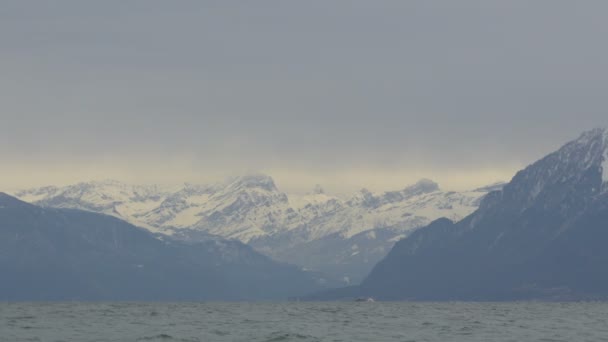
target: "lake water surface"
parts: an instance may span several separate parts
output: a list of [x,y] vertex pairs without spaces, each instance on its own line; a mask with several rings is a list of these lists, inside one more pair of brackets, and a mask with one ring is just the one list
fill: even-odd
[[95,341],[348,341],[586,341],[608,341],[608,303],[412,303],[390,302],[362,303],[303,303],[287,302],[278,303],[0,303],[0,341],[84,342]]

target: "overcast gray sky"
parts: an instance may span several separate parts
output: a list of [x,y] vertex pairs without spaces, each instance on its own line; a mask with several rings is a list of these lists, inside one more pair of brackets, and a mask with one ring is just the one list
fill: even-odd
[[379,190],[402,187],[421,177],[433,178],[445,188],[461,189],[511,177],[514,172],[588,129],[608,125],[608,1],[490,1],[224,1],[162,1],[158,0],[50,1],[5,0],[0,3],[0,155],[2,159],[0,189],[114,177],[128,181],[169,183],[206,181],[253,170],[268,172],[287,191],[303,191],[318,183],[335,192],[364,187]]

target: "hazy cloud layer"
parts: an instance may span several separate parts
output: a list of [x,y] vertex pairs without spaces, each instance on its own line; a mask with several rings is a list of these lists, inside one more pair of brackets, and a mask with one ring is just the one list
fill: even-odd
[[608,125],[608,45],[604,44],[608,33],[608,2],[602,1],[239,1],[16,1],[0,3],[0,97],[1,103],[0,152],[3,162],[2,187],[63,182],[103,177],[167,182],[198,181],[256,169],[274,174],[285,188],[302,189],[317,183],[343,190],[359,186],[400,187],[422,176],[433,177],[447,187],[462,188],[504,177],[589,128]]

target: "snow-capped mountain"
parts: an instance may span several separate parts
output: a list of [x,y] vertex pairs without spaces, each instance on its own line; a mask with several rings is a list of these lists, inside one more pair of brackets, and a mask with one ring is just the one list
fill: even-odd
[[[102,213],[120,218],[138,226],[186,240],[197,240],[211,236],[240,240],[279,260],[298,264],[312,269],[324,271],[357,281],[381,258],[385,256],[394,243],[414,230],[440,217],[458,220],[469,214],[477,208],[480,200],[491,188],[483,188],[465,192],[443,192],[437,184],[429,180],[422,180],[401,190],[376,194],[364,189],[349,198],[344,198],[327,194],[318,186],[309,195],[289,196],[278,189],[271,177],[259,173],[235,178],[213,185],[198,185],[188,184],[175,188],[152,186],[135,186],[113,181],[81,183],[64,187],[47,187],[20,191],[13,194],[20,199],[45,207],[72,208]],[[341,272],[340,267],[354,267],[358,272]]]
[[596,129],[584,133],[578,138],[520,171],[501,190],[490,193],[482,201],[478,210],[457,223],[444,219],[437,220],[397,243],[385,259],[378,263],[359,287],[334,292],[325,298],[335,299],[344,296],[371,296],[382,299],[399,300],[525,300],[536,299],[567,300],[606,300],[608,296],[608,275],[606,271],[608,234],[608,129]]
[[144,220],[139,219],[139,217],[159,207],[167,197],[171,195],[171,190],[156,186],[129,185],[113,180],[95,181],[62,187],[49,186],[45,187],[19,191],[12,195],[24,201],[45,207],[66,208],[77,209],[100,213],[120,218],[128,222],[153,231],[162,230],[161,225],[149,224]]
[[376,194],[364,189],[345,200],[322,193],[315,193],[302,197],[295,197],[291,200],[293,213],[298,220],[289,222],[288,229],[253,239],[248,242],[258,250],[277,259],[319,270],[344,278],[350,283],[357,283],[366,275],[377,262],[383,258],[397,241],[405,237],[416,229],[438,218],[443,217],[458,220],[468,215],[477,208],[482,197],[487,193],[487,189],[481,189],[465,192],[450,192],[442,191],[437,184],[429,180],[423,180],[402,190]]

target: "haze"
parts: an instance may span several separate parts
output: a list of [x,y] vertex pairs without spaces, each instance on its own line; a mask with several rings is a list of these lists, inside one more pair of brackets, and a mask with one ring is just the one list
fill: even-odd
[[0,189],[65,183],[107,178],[144,183],[204,182],[254,170],[271,174],[284,191],[306,191],[318,183],[332,191],[350,191],[363,187],[379,190],[400,188],[423,177],[436,180],[446,189],[464,189],[511,178],[514,172],[590,128],[608,125],[606,102],[608,72],[607,1],[254,1],[41,1],[3,1],[0,7],[0,119],[0,155],[3,161]]

